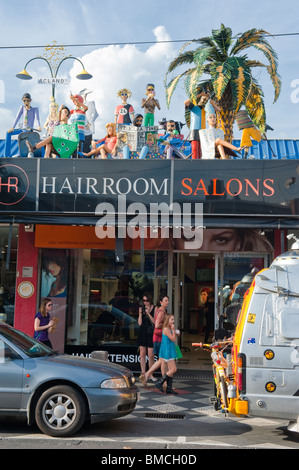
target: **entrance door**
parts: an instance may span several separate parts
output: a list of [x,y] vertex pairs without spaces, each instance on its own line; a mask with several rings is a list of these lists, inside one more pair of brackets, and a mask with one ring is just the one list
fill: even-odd
[[191,253],[181,252],[177,253],[178,273],[177,277],[173,277],[173,312],[175,316],[176,323],[181,331],[180,344],[183,348],[192,350],[192,342],[198,342],[203,334],[204,328],[206,321],[206,307],[207,297],[215,291],[215,258],[213,253]]
[[219,319],[227,307],[232,303],[242,305],[244,295],[246,291],[250,286],[255,274],[264,268],[268,267],[270,263],[269,254],[254,253],[224,252],[215,254],[215,313],[214,322],[216,330],[219,326]]
[[[173,298],[173,306],[171,311],[175,314],[176,323],[181,331],[180,345],[184,348],[192,350],[192,342],[202,341],[207,342],[212,340],[215,328],[219,328],[219,318],[231,301],[239,301],[241,307],[244,294],[250,285],[255,274],[269,265],[269,254],[228,252],[218,253],[181,253],[177,253],[178,276],[172,278]],[[214,312],[214,321],[210,319],[211,311]],[[207,301],[213,302],[213,307],[207,304]]]

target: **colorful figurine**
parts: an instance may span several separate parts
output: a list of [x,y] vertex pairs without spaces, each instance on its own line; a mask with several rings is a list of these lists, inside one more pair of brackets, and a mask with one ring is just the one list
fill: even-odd
[[[51,97],[51,102],[49,106],[49,114],[43,127],[43,128],[47,130],[47,134],[48,136],[52,136],[56,126],[60,124],[59,118],[58,105],[55,101],[53,97]],[[46,145],[45,154],[45,158],[49,158],[51,156],[52,148],[52,144],[48,144]]]
[[86,115],[87,114],[85,114],[88,109],[88,108],[83,102],[83,97],[77,94],[78,95],[74,95],[73,96],[71,92],[70,97],[70,98],[73,102],[75,109],[71,111],[71,122],[74,123],[76,122],[78,127],[79,137],[79,151],[81,152],[83,149],[83,145],[85,138]]
[[69,158],[77,148],[79,140],[77,123],[68,124],[68,120],[70,116],[70,112],[69,108],[62,104],[59,111],[59,118],[60,124],[56,126],[52,135],[34,145],[33,145],[27,140],[26,142],[29,152],[33,154],[37,149],[44,147],[49,144],[53,144],[54,148],[61,158]]
[[6,132],[12,133],[16,130],[17,126],[22,129],[33,129],[36,123],[37,125],[37,130],[41,132],[41,128],[39,114],[39,109],[36,107],[31,107],[31,103],[32,99],[29,93],[25,93],[22,98],[23,104],[19,109],[14,123],[12,127]]
[[141,114],[137,114],[134,119],[133,122],[133,126],[137,127],[141,127],[143,122],[143,116]]
[[173,158],[173,154],[178,157],[181,158],[186,159],[186,155],[179,149],[181,148],[183,143],[181,139],[178,137],[179,133],[176,128],[176,124],[174,120],[169,120],[166,124],[166,133],[163,137],[162,143],[166,143],[166,146],[164,150],[164,153],[166,153],[166,157],[167,159],[171,159]]
[[108,123],[106,126],[107,131],[107,135],[102,139],[96,142],[94,140],[92,143],[92,150],[87,153],[81,153],[85,157],[95,156],[95,158],[100,158],[96,156],[100,154],[102,159],[107,159],[107,154],[111,154],[112,156],[116,156],[117,146],[116,123]]
[[184,103],[186,109],[190,111],[190,131],[189,140],[191,141],[192,155],[192,159],[196,159],[200,158],[201,154],[200,149],[200,138],[199,133],[200,129],[205,128],[205,113],[203,114],[204,109],[209,100],[209,94],[205,92],[200,92],[196,97],[196,104],[192,103],[190,99],[186,100]]
[[216,128],[216,114],[212,113],[208,115],[207,120],[209,127],[208,129],[202,129],[199,131],[201,147],[202,157],[204,159],[211,159],[215,158],[215,149],[218,149],[221,159],[226,159],[224,147],[228,149],[240,152],[245,147],[240,147],[238,148],[224,140],[224,134],[223,130]]
[[247,158],[249,147],[252,147],[252,143],[251,138],[260,143],[262,136],[261,130],[257,129],[249,117],[245,110],[239,110],[236,115],[236,120],[239,130],[242,131],[241,146],[245,148],[244,154],[245,158]]
[[89,91],[85,88],[79,92],[79,95],[83,97],[84,106],[85,104],[88,108],[85,114],[87,122],[85,128],[85,138],[83,146],[83,152],[89,152],[90,147],[93,139],[93,135],[95,132],[95,122],[98,116],[98,114],[95,103],[96,102],[87,100],[88,93],[89,95],[93,91]]
[[121,124],[130,125],[134,119],[134,109],[132,105],[127,103],[128,97],[129,99],[132,95],[131,91],[125,88],[122,89],[117,92],[117,96],[121,98],[122,99],[122,103],[116,107],[115,112],[115,123],[117,124]]
[[142,100],[141,107],[144,108],[145,113],[144,116],[143,126],[154,126],[154,115],[155,107],[156,107],[160,110],[160,106],[159,102],[155,97],[155,88],[153,84],[149,83],[146,88],[146,92],[147,98],[143,98]]

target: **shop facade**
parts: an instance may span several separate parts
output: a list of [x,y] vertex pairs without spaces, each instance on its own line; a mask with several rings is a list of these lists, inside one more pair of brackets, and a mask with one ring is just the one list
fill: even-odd
[[[141,299],[145,292],[152,294],[154,301],[161,295],[169,295],[170,307],[182,332],[181,346],[188,347],[192,338],[201,332],[205,322],[204,297],[209,290],[215,293],[214,309],[216,326],[225,303],[226,286],[233,286],[245,277],[269,265],[274,256],[287,248],[286,233],[299,229],[298,214],[298,202],[299,190],[296,186],[297,161],[194,161],[166,160],[142,161],[19,159],[2,159],[0,167],[1,184],[0,199],[1,226],[7,234],[7,248],[11,247],[2,262],[9,270],[3,270],[2,278],[11,291],[15,268],[15,297],[11,302],[14,314],[10,321],[15,327],[32,335],[35,314],[43,297],[51,297],[54,309],[53,315],[60,320],[51,340],[54,348],[72,354],[88,355],[95,350],[107,350],[111,361],[122,364],[134,370],[139,370],[139,356],[136,343],[138,329],[137,318]],[[203,233],[203,243],[197,238],[196,233]]]

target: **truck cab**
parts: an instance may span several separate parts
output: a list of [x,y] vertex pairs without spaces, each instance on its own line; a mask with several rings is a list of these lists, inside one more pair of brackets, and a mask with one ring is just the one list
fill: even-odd
[[233,374],[227,377],[227,383],[232,384],[231,377],[233,380],[234,396],[228,400],[227,411],[237,415],[246,415],[269,418],[277,418],[290,420],[289,430],[299,432],[299,249],[294,249],[282,254],[274,260],[268,269],[263,270],[256,275],[244,298],[235,332],[232,338],[231,354]]

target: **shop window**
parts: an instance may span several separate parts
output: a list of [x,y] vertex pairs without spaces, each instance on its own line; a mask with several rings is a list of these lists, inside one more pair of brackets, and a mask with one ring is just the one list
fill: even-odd
[[71,269],[75,274],[74,283],[76,287],[73,294],[72,307],[68,298],[68,310],[67,345],[86,345],[96,348],[111,344],[119,344],[136,345],[138,330],[138,313],[144,293],[150,293],[155,301],[161,293],[167,293],[167,275],[158,274],[157,267],[167,258],[164,252],[145,251],[143,257],[140,251],[129,250],[124,252],[124,258],[122,263],[116,262],[114,250],[73,250],[73,265]]

